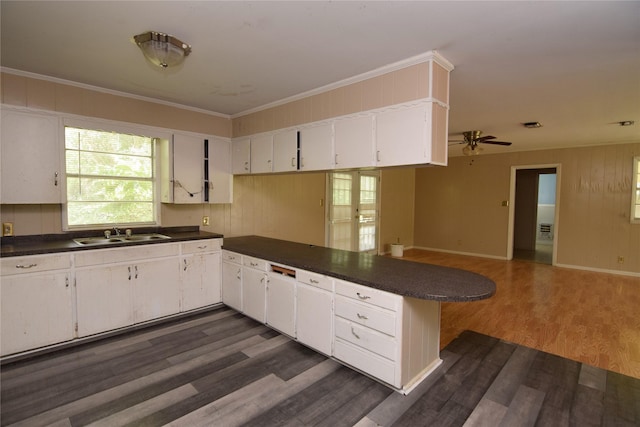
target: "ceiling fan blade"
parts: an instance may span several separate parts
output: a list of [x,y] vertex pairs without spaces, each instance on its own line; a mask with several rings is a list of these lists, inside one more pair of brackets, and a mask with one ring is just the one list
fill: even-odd
[[497,137],[493,136],[485,136],[475,139],[476,142],[480,142],[481,143],[487,140],[491,139],[495,139]]
[[466,144],[469,142],[465,141],[448,141],[448,145],[453,145]]
[[513,144],[511,142],[497,141],[477,141],[478,143],[491,144],[498,145],[509,146]]

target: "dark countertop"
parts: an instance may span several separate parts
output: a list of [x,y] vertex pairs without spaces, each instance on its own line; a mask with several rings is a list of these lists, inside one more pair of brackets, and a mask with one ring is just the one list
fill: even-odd
[[221,234],[200,231],[198,226],[187,226],[185,227],[154,227],[133,229],[133,234],[161,233],[172,238],[169,239],[132,242],[114,243],[99,245],[83,245],[73,242],[73,238],[98,237],[102,235],[103,230],[89,231],[80,231],[56,234],[4,237],[0,238],[0,257],[7,257],[33,255],[99,249],[118,247],[126,247],[138,245],[169,243],[192,240],[218,238],[223,238]]
[[454,302],[474,301],[488,298],[495,294],[496,284],[487,277],[464,270],[388,257],[334,249],[256,236],[224,238],[223,249],[259,258],[288,266],[326,275],[404,296],[430,300]]

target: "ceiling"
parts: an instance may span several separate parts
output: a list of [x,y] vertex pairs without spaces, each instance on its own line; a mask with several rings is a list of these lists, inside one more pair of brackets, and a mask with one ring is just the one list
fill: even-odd
[[[463,131],[478,129],[514,144],[510,147],[484,146],[486,154],[504,152],[640,141],[640,1],[527,2],[440,1],[296,1],[292,2],[188,1],[1,1],[1,65],[5,71],[34,73],[224,114],[232,117],[435,49],[455,67],[451,75],[450,139],[460,139]],[[150,30],[171,34],[192,45],[193,52],[179,68],[162,70],[148,63],[132,40],[133,35]],[[524,129],[522,122],[541,121],[541,129]],[[620,127],[618,121],[635,120],[635,126]],[[450,155],[459,155],[461,150],[453,146]]]

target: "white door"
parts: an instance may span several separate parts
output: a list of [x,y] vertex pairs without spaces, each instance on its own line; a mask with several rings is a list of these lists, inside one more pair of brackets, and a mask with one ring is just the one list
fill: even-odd
[[203,138],[178,134],[175,134],[173,138],[174,197],[174,203],[178,204],[199,203],[203,203],[204,181],[203,176],[204,142]]
[[418,164],[430,162],[430,148],[428,156],[427,149],[427,118],[430,114],[431,104],[405,108],[395,109],[383,112],[376,116],[376,160],[378,166],[388,166]]
[[251,173],[265,173],[272,172],[273,146],[273,136],[264,136],[251,137]]
[[178,260],[174,258],[169,259],[138,262],[130,266],[130,273],[132,278],[134,319],[135,323],[153,319],[180,312],[180,269]]
[[250,173],[250,138],[242,138],[244,139],[232,140],[232,174],[246,174]]
[[5,355],[73,339],[74,335],[72,296],[69,273],[49,273],[39,275],[26,275],[3,277],[1,285],[1,354]]
[[332,293],[300,283],[297,283],[297,303],[296,326],[297,339],[301,342],[327,355],[331,355],[331,346],[333,333],[332,328],[333,315],[332,308]]
[[266,296],[266,323],[270,326],[290,336],[295,337],[295,279],[287,277],[275,273],[269,275],[269,279]]
[[232,190],[233,186],[233,176],[231,172],[231,141],[217,138],[209,138],[208,142],[209,146],[209,180],[210,184],[209,195],[209,203],[232,203],[233,194]]
[[60,166],[62,148],[59,142],[60,129],[58,117],[22,112],[3,110],[1,120],[0,153],[1,165],[1,187],[2,203],[61,203],[62,199],[61,184],[62,176]]
[[375,166],[374,150],[375,152],[373,116],[363,116],[337,120],[334,125],[335,139],[335,154],[334,158],[335,168],[339,169],[343,169]]
[[266,272],[244,267],[242,273],[242,295],[243,313],[248,316],[253,318],[261,323],[265,323],[265,300],[266,286],[268,279]]
[[300,130],[300,170],[310,171],[315,170],[324,170],[333,169],[334,165],[333,150],[333,128],[331,124],[323,124]]
[[129,275],[129,265],[112,265],[92,268],[77,269],[75,275],[76,281],[78,336],[82,337],[131,325],[133,324],[132,285]]
[[221,279],[220,262],[221,254],[219,253],[208,253],[186,256],[182,258],[182,311],[186,311],[203,307],[220,302],[221,298]]
[[223,262],[222,267],[223,271],[222,288],[222,299],[224,304],[233,308],[239,311],[243,311],[242,300],[242,267],[238,264],[227,262]]
[[273,171],[277,172],[296,171],[298,167],[298,135],[297,131],[288,131],[280,133],[274,135],[273,140]]
[[337,172],[329,174],[329,181],[327,198],[329,205],[328,247],[349,250],[361,252],[377,252],[379,220],[378,216],[379,208],[380,180],[378,171],[357,171],[353,172]]

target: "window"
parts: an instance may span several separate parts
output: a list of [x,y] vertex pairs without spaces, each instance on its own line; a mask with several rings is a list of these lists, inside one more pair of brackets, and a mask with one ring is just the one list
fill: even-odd
[[75,127],[65,127],[65,150],[67,202],[66,207],[66,224],[69,229],[109,225],[153,225],[157,223],[157,212],[155,196],[154,139],[148,137],[97,130],[84,129]]
[[640,156],[635,156],[633,162],[632,194],[631,213],[630,217],[632,223],[640,223]]

